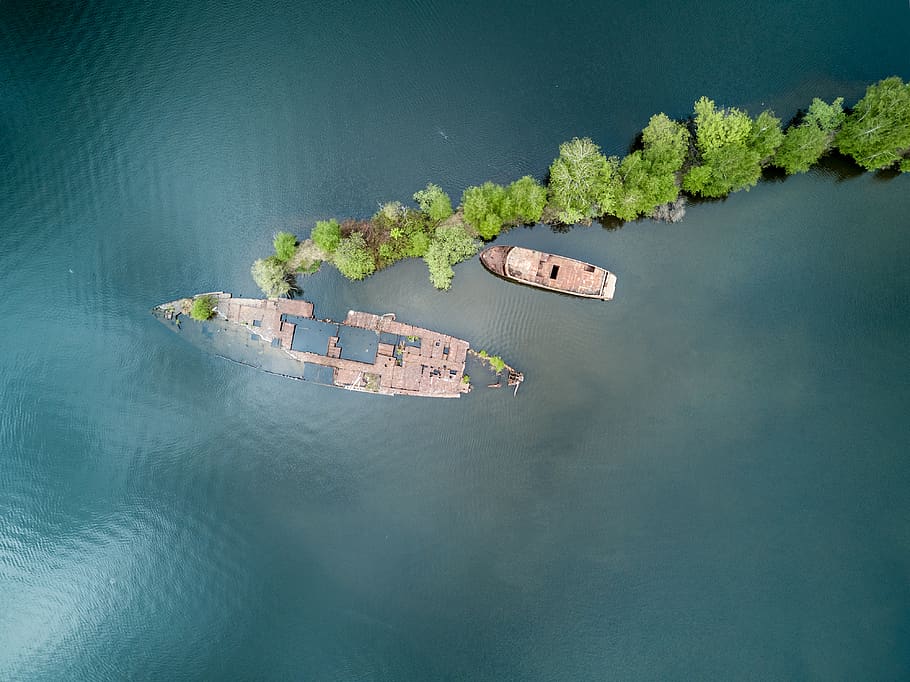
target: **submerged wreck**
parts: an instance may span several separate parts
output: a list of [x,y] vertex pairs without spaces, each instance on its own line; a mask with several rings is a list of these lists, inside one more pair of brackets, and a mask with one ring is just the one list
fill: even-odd
[[486,249],[480,254],[481,262],[487,270],[496,275],[517,282],[541,288],[582,297],[604,300],[613,300],[617,277],[603,268],[584,262],[558,255],[515,246],[494,246]]
[[[448,335],[397,321],[394,314],[378,315],[350,310],[342,323],[314,317],[314,304],[304,300],[235,298],[227,292],[213,292],[158,305],[151,311],[160,321],[222,357],[290,378],[375,394],[454,398],[471,390],[465,367],[470,343]],[[187,319],[193,300],[203,296],[212,296],[216,304],[212,319],[201,323],[189,320],[181,326],[181,319]]]

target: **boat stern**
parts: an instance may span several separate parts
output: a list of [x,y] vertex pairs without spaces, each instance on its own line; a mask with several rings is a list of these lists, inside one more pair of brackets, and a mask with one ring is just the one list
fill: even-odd
[[499,276],[505,276],[505,265],[508,254],[512,247],[506,246],[494,246],[488,248],[481,252],[480,259],[483,266],[492,273]]

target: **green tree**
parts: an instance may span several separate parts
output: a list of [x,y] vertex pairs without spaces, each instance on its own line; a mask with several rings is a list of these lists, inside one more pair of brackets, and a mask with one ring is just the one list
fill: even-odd
[[343,238],[334,253],[333,262],[339,271],[347,278],[353,280],[360,280],[372,274],[376,268],[373,256],[362,233],[356,231],[348,237]]
[[483,239],[488,240],[499,234],[505,222],[505,216],[511,215],[508,195],[505,188],[489,181],[480,186],[469,187],[463,192],[462,199],[465,220]]
[[456,225],[438,227],[423,260],[427,263],[431,283],[438,289],[449,289],[454,274],[453,265],[470,258],[477,253],[481,245],[477,240],[473,239],[464,227]]
[[843,97],[838,97],[830,105],[818,98],[814,98],[805,116],[805,122],[815,124],[818,128],[827,133],[834,133],[842,125],[846,118],[846,115],[843,109]]
[[789,174],[806,172],[828,150],[830,142],[830,135],[811,122],[789,128],[781,145],[778,149],[773,160],[774,165],[784,169]]
[[213,316],[216,303],[216,299],[212,296],[207,295],[196,297],[193,301],[190,312],[190,316],[194,319],[200,321],[205,321],[209,319]]
[[548,189],[549,201],[560,221],[567,224],[587,221],[613,211],[619,190],[618,161],[615,157],[606,158],[590,138],[575,138],[560,145],[560,153],[550,167]]
[[846,119],[835,139],[836,146],[844,153],[854,158],[859,165],[868,170],[884,169],[898,163],[903,171],[907,165],[903,160],[910,157],[910,83],[905,85],[900,78],[895,76],[883,80],[868,87],[864,97],[858,102],[853,111]]
[[762,164],[766,162],[780,143],[781,133],[778,119],[769,112],[763,112],[755,122],[744,112],[735,108],[718,110],[712,100],[702,96],[695,104],[696,145],[700,153],[700,163],[690,169],[683,180],[683,187],[688,191],[708,197],[721,197],[738,190],[747,189],[756,184],[761,175]]
[[663,113],[651,117],[648,126],[642,130],[643,152],[643,158],[650,163],[652,171],[660,173],[675,173],[681,169],[688,155],[690,135],[685,126],[672,120]]
[[413,199],[417,202],[420,208],[429,218],[435,222],[439,222],[449,217],[453,212],[449,196],[437,185],[429,183],[426,188],[417,192],[413,195]]
[[287,272],[283,263],[274,256],[264,259],[256,259],[251,268],[251,274],[255,282],[268,298],[272,298],[289,294],[294,287],[291,277]]
[[317,221],[311,232],[311,239],[321,250],[330,255],[334,253],[341,241],[341,229],[338,221],[333,219],[322,221]]
[[703,96],[694,104],[696,132],[696,144],[703,155],[731,145],[746,145],[752,132],[752,121],[746,113],[736,108],[721,110],[716,109],[715,102]]
[[507,199],[506,203],[510,211],[510,215],[504,216],[507,222],[534,224],[540,221],[547,199],[547,190],[532,177],[527,175],[510,184],[506,189]]
[[763,165],[770,161],[783,139],[783,133],[781,129],[781,121],[771,111],[767,110],[761,113],[753,123],[747,146],[753,151],[757,153]]
[[642,150],[637,150],[623,159],[619,172],[622,182],[621,188],[612,214],[623,220],[630,221],[644,214],[651,214],[658,205],[675,201],[678,196],[675,172],[659,172],[659,167],[647,160]]
[[837,98],[830,105],[815,97],[800,125],[791,126],[787,132],[773,159],[773,164],[784,169],[789,174],[805,172],[823,155],[830,149],[837,128],[843,123],[845,116],[842,106],[843,98]]
[[274,243],[275,255],[280,261],[285,262],[291,259],[294,255],[296,251],[297,241],[296,235],[288,232],[278,232],[274,238]]

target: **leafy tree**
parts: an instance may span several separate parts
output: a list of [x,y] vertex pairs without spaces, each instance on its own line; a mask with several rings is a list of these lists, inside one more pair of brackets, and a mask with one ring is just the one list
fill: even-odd
[[846,119],[835,139],[835,143],[840,151],[853,157],[859,165],[868,170],[882,169],[899,163],[902,170],[906,168],[904,160],[910,153],[910,83],[905,85],[900,78],[895,76],[883,80],[868,87],[864,97],[858,102],[853,111]]
[[623,159],[619,172],[623,182],[612,214],[623,220],[630,221],[643,214],[651,214],[658,205],[674,201],[678,196],[678,188],[674,172],[658,172],[654,164],[646,159],[643,150],[637,150]]
[[712,100],[702,96],[695,104],[696,145],[700,153],[700,164],[690,169],[683,180],[683,186],[686,190],[708,197],[722,197],[729,193],[754,186],[760,177],[762,165],[773,153],[781,139],[780,121],[769,112],[763,112],[754,123],[745,112],[734,108],[717,110]]
[[417,192],[413,195],[413,199],[417,202],[420,208],[429,218],[435,222],[439,222],[449,217],[453,212],[449,196],[437,185],[429,183],[425,189]]
[[200,321],[205,321],[213,317],[216,300],[213,296],[206,295],[197,297],[193,301],[190,312],[190,316],[194,319]]
[[359,232],[355,232],[348,237],[342,239],[334,253],[333,262],[339,271],[346,277],[352,280],[360,280],[372,274],[376,268],[373,256],[369,249],[363,234]]
[[430,282],[438,289],[448,289],[454,276],[453,265],[469,258],[476,254],[482,244],[473,238],[463,226],[454,226],[441,226],[437,228],[433,239],[424,257],[428,267]]
[[672,120],[663,113],[651,117],[648,125],[642,130],[643,156],[651,165],[652,171],[660,173],[675,173],[681,169],[687,157],[690,137],[689,133],[685,126]]
[[339,222],[334,219],[323,221],[317,221],[315,226],[311,232],[311,239],[321,250],[330,255],[334,253],[341,241],[341,230]]
[[773,160],[774,165],[784,169],[789,174],[806,172],[827,151],[829,143],[829,135],[814,124],[803,124],[789,128]]
[[511,209],[508,204],[509,199],[505,188],[489,181],[480,186],[469,187],[463,192],[462,201],[465,221],[476,230],[481,237],[486,240],[494,238],[502,229],[506,216],[511,215]]
[[736,108],[717,110],[714,101],[703,96],[694,104],[697,146],[703,155],[731,145],[741,145],[745,146],[752,132],[752,121],[746,113]]
[[800,124],[789,128],[773,159],[773,164],[784,169],[789,174],[805,172],[824,154],[829,150],[834,137],[834,132],[845,118],[842,107],[843,98],[838,98],[829,104],[815,98]]
[[756,184],[761,174],[760,155],[742,144],[736,144],[714,149],[703,156],[704,164],[691,169],[683,179],[683,189],[707,197],[723,197],[731,192],[750,187]]
[[547,190],[532,177],[527,175],[510,184],[506,189],[507,199],[507,204],[510,210],[510,214],[505,222],[527,223],[532,224],[540,221],[547,199]]
[[781,120],[770,111],[766,110],[761,113],[753,123],[747,146],[758,154],[762,164],[768,162],[782,142],[784,136],[781,127]]
[[287,272],[283,263],[274,256],[264,259],[256,259],[251,268],[251,274],[255,282],[268,298],[272,298],[289,294],[294,287],[290,276]]
[[567,224],[590,220],[613,211],[619,189],[618,160],[614,157],[607,158],[601,152],[599,147],[589,138],[575,138],[560,145],[560,153],[550,167],[548,189],[550,205],[554,208],[558,219]]
[[814,98],[805,116],[805,122],[815,124],[818,128],[827,133],[833,133],[842,125],[846,118],[846,115],[843,110],[843,97],[838,97],[830,105],[818,98]]
[[278,232],[274,238],[274,243],[275,255],[280,261],[285,262],[291,259],[294,255],[296,251],[297,241],[296,235],[288,232]]

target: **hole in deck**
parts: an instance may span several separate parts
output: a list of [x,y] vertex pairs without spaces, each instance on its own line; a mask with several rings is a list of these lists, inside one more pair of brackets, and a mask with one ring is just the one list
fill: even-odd
[[560,265],[553,265],[551,269],[550,275],[550,279],[556,279],[558,274],[559,269]]

